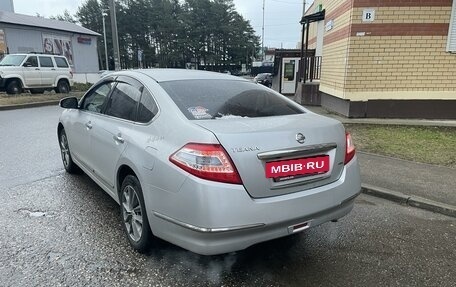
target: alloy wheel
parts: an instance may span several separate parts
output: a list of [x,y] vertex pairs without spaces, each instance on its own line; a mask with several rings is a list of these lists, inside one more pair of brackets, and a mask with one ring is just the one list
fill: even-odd
[[70,160],[70,155],[67,138],[64,132],[62,132],[60,138],[60,145],[62,160],[65,167],[68,167]]
[[143,226],[143,218],[141,206],[136,190],[130,185],[126,185],[122,192],[122,210],[123,218],[126,229],[129,236],[133,241],[137,242],[141,239]]

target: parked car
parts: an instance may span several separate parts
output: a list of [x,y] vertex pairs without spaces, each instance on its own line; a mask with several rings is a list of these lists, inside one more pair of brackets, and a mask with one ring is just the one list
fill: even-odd
[[57,129],[63,163],[67,172],[71,173],[83,170],[120,205],[120,212],[126,236],[134,249],[144,253],[152,244],[155,236],[197,253],[208,255],[225,253],[243,249],[260,242],[294,234],[329,221],[336,220],[349,213],[360,190],[360,173],[352,139],[340,122],[313,113],[275,91],[241,78],[220,73],[191,70],[164,69],[115,72],[101,79],[78,101],[74,96],[61,100],[60,106],[64,108]]
[[46,90],[54,90],[58,93],[68,93],[73,83],[73,75],[72,70],[67,60],[64,56],[31,53],[27,54],[10,54],[5,56],[0,62],[0,91],[5,91],[9,94],[16,94],[20,93],[25,89],[30,90],[31,93],[42,93]]
[[268,88],[272,87],[272,74],[268,73],[259,73],[254,79],[254,81],[265,86],[270,87]]

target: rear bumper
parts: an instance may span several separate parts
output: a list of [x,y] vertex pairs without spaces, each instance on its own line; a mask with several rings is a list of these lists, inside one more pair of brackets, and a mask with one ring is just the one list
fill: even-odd
[[361,190],[358,164],[356,157],[345,168],[339,180],[330,184],[309,190],[285,195],[258,199],[251,198],[242,186],[215,183],[191,177],[187,178],[179,192],[173,193],[161,191],[154,191],[148,187],[145,193],[146,206],[148,206],[148,216],[154,235],[199,254],[208,255],[226,253],[244,249],[257,243],[289,235],[320,224],[343,217],[351,211],[354,204],[354,200]]

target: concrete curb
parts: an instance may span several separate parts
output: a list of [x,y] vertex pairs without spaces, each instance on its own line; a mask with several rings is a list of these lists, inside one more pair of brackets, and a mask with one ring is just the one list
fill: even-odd
[[406,205],[442,214],[456,218],[456,206],[454,206],[434,201],[424,198],[416,196],[407,195],[400,192],[390,190],[383,188],[378,187],[367,184],[362,184],[361,192],[366,194],[382,198],[399,203],[403,205]]
[[55,105],[59,104],[60,100],[53,100],[51,101],[47,101],[32,103],[21,104],[11,105],[0,106],[0,111],[7,110],[22,109],[27,108],[40,107],[44,106]]

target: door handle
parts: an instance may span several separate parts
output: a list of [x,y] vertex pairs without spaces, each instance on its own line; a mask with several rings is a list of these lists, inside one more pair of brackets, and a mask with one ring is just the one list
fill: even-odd
[[88,129],[92,129],[93,126],[92,125],[90,121],[85,124],[85,125],[87,128]]
[[113,138],[116,142],[123,143],[124,143],[124,140],[121,136],[121,134],[117,134],[119,135],[114,135]]
[[35,70],[41,70],[39,68],[35,68]]

